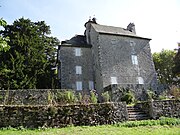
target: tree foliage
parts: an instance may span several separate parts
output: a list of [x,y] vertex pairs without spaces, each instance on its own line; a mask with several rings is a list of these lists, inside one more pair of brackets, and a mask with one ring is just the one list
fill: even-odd
[[154,53],[153,55],[153,59],[159,82],[163,84],[172,84],[176,82],[176,76],[172,71],[173,68],[175,64],[174,61],[175,53],[176,55],[175,51],[169,50],[162,50],[162,51],[158,53]]
[[0,53],[0,68],[4,71],[0,73],[0,87],[7,89],[11,88],[12,89],[18,89],[29,88],[27,89],[36,88],[51,88],[56,86],[52,86],[53,82],[57,79],[53,69],[51,68],[55,66],[56,58],[56,47],[59,43],[58,38],[48,36],[51,34],[50,27],[46,25],[44,21],[33,22],[29,19],[19,18],[21,19],[14,21],[13,25],[6,25],[4,30],[0,33],[5,37],[9,37],[10,40],[8,42],[10,48],[8,51]]
[[[8,40],[9,42],[9,38],[8,37],[4,37],[0,35],[0,51],[5,51],[9,50],[10,47],[7,43]],[[6,22],[6,21],[1,18],[0,21],[0,27],[5,27],[7,23]]]
[[173,69],[173,73],[180,77],[180,48],[179,48],[177,53],[174,59],[174,61],[175,65]]

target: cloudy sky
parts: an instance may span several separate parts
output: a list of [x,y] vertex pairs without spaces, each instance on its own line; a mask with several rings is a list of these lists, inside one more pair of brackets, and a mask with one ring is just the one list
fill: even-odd
[[152,52],[158,52],[163,49],[171,49],[177,48],[177,42],[180,42],[180,0],[0,0],[0,18],[4,18],[8,24],[12,24],[14,20],[21,18],[21,17],[28,18],[33,21],[45,21],[51,27],[52,35],[57,37],[61,41],[68,39],[72,37],[77,34],[83,34],[85,29],[84,24],[89,18],[89,16],[96,17],[99,24],[121,27],[125,28],[130,22],[134,22],[136,26],[136,31],[137,35],[152,39],[150,43]]

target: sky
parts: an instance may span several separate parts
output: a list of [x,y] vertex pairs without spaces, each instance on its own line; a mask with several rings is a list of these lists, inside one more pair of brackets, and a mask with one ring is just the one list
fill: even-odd
[[47,25],[51,27],[52,36],[57,37],[61,41],[69,39],[78,34],[83,35],[85,29],[84,25],[86,21],[88,21],[90,16],[96,18],[98,24],[120,27],[126,28],[129,23],[132,22],[135,24],[136,30],[136,35],[152,39],[150,43],[152,53],[155,52],[159,52],[163,49],[167,49],[172,50],[177,48],[177,42],[180,42],[180,0],[0,0],[0,17],[7,21],[8,24],[12,24],[16,20],[22,18],[20,17],[28,18],[32,21],[36,22],[39,21],[45,21]]

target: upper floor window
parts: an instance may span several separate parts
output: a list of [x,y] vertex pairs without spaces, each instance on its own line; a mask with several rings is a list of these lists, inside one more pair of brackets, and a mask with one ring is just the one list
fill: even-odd
[[117,84],[117,77],[111,77],[111,84]]
[[134,65],[138,65],[138,62],[137,55],[131,55],[132,61],[133,66]]
[[76,81],[76,90],[82,90],[82,81]]
[[82,74],[82,67],[80,66],[76,66],[76,74]]
[[75,56],[81,56],[81,48],[75,48]]

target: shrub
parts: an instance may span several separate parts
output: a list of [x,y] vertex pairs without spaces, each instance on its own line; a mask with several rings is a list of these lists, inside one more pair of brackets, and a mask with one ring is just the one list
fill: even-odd
[[172,86],[170,89],[170,95],[171,95],[176,99],[180,99],[180,88],[176,86]]
[[79,92],[77,96],[79,96],[77,98],[79,103],[81,103],[83,98],[81,93]]
[[68,91],[62,91],[57,93],[56,96],[56,101],[60,104],[66,104],[71,103],[69,104],[77,102],[77,98],[74,91],[70,90],[66,90]]
[[90,93],[90,97],[91,103],[97,103],[98,99],[97,100],[97,96],[95,92],[96,91],[91,90]]
[[130,104],[134,102],[135,101],[135,97],[131,90],[127,89],[127,92],[124,92],[122,96],[121,101],[124,101],[128,104]]
[[102,94],[103,102],[109,102],[110,100],[110,96],[108,91],[107,91],[103,93]]
[[74,91],[66,91],[65,93],[65,97],[68,103],[75,103],[77,101],[76,98]]
[[167,98],[168,96],[167,91],[165,91],[161,93],[158,97],[159,100],[164,100],[169,98]]
[[47,99],[48,97],[47,101],[48,99],[48,104],[50,104],[50,105],[54,103],[55,102],[54,98],[54,94],[49,91],[48,92],[48,96]]
[[147,100],[151,100],[156,99],[156,95],[153,90],[149,89],[151,90],[147,90]]

